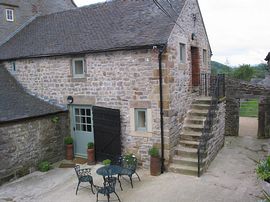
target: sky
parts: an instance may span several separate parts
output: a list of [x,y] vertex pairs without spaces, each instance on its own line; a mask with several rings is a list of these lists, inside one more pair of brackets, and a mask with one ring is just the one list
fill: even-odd
[[[209,39],[213,54],[212,60],[217,61],[232,66],[238,66],[242,64],[254,64],[265,63],[264,59],[270,50],[270,28],[269,24],[270,16],[270,0],[198,0],[199,2],[204,21]],[[73,0],[79,6],[105,1],[106,0]]]

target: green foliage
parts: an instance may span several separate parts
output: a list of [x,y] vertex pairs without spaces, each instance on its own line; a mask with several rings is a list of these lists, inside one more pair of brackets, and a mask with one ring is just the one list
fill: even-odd
[[58,123],[60,119],[59,118],[58,116],[55,116],[50,120],[54,123]]
[[233,73],[233,77],[239,79],[247,81],[249,81],[254,77],[255,71],[250,65],[244,64],[238,67],[239,68],[234,69]]
[[93,142],[89,142],[88,145],[88,149],[93,149],[94,147],[94,143]]
[[258,176],[258,178],[261,178],[259,179],[264,180],[270,182],[270,156],[269,156],[264,160],[260,161],[258,165],[257,164],[256,172]]
[[133,164],[134,163],[133,159],[135,156],[135,155],[131,153],[132,154],[126,154],[123,156],[124,162],[128,164],[129,165]]
[[248,100],[241,102],[240,107],[240,117],[258,117],[258,99],[248,99]]
[[102,161],[103,165],[110,165],[111,164],[111,160],[110,159],[106,159]]
[[68,136],[64,138],[64,142],[66,145],[73,144],[73,138],[70,136]]
[[155,147],[153,147],[149,149],[148,154],[153,157],[159,157],[159,150]]
[[47,161],[43,161],[39,163],[38,166],[38,170],[42,172],[46,172],[51,169],[51,166],[49,162]]
[[233,70],[230,66],[225,65],[215,61],[211,61],[211,65],[212,69],[211,68],[211,73],[216,75],[217,74],[222,74],[231,75],[231,74]]

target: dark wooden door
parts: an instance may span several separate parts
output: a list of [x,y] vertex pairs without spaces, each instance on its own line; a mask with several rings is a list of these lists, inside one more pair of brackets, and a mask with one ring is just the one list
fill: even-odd
[[195,87],[200,85],[200,60],[199,49],[196,47],[191,47],[191,51],[192,67],[192,86],[194,86]]
[[120,114],[120,110],[106,108],[94,106],[93,109],[93,116],[94,134],[95,150],[96,160],[98,161],[102,161],[105,159],[109,159],[113,160],[115,156],[121,155],[121,137]]

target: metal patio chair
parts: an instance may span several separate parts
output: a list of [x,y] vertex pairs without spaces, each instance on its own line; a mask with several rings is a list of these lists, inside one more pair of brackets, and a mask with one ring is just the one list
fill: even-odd
[[133,189],[133,185],[132,176],[134,174],[136,174],[140,182],[141,180],[139,176],[136,171],[137,167],[137,159],[135,155],[123,155],[125,156],[120,156],[118,159],[118,164],[123,168],[118,176],[118,178],[124,175],[128,176],[130,180],[131,186]]
[[[78,184],[76,190],[76,194],[77,196],[78,189],[80,185],[81,182],[86,182],[90,183],[91,187],[91,190],[93,194],[95,194],[93,190],[93,185],[94,187],[93,180],[93,179],[91,175],[91,170],[90,168],[80,169],[80,166],[78,165],[77,164],[74,168],[77,175],[78,180]],[[85,186],[84,188],[86,188]]]
[[96,201],[98,202],[98,196],[99,194],[103,194],[105,196],[106,194],[108,202],[110,201],[110,194],[114,193],[117,197],[119,202],[121,202],[121,201],[118,195],[115,190],[116,180],[118,180],[114,177],[109,177],[109,176],[104,179],[103,187],[95,186],[96,190],[97,190],[96,197]]

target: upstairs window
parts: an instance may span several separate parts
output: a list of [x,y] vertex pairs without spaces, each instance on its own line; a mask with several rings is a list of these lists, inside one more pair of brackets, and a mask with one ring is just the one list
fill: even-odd
[[11,70],[12,72],[16,72],[16,65],[15,61],[13,61],[9,64],[11,65]]
[[72,65],[73,77],[76,78],[84,78],[85,76],[85,63],[84,58],[77,58],[72,60]]
[[203,49],[203,64],[206,65],[207,65],[207,50]]
[[180,43],[180,63],[185,63],[186,61],[186,45],[182,43]]
[[13,22],[14,20],[14,10],[12,9],[6,9],[6,21],[8,21]]

